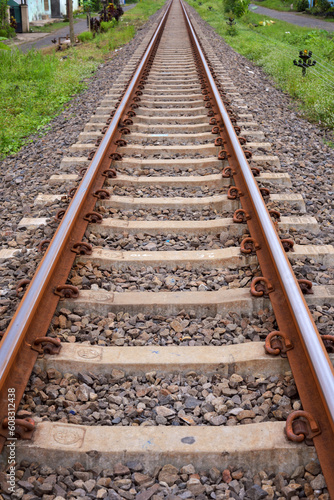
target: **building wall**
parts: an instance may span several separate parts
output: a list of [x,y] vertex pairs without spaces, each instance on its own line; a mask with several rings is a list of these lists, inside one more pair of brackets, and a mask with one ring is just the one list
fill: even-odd
[[[42,20],[43,16],[47,16],[51,19],[51,0],[27,0],[28,8],[29,22],[33,21]],[[60,7],[60,12],[64,17],[66,14],[66,0],[58,0]],[[79,5],[79,0],[73,0],[73,10],[77,10]],[[16,0],[18,4],[24,3],[20,0]]]

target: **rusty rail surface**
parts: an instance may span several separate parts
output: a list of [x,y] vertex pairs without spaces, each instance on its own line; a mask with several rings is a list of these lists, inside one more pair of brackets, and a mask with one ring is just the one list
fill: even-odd
[[[127,113],[131,113],[130,103],[135,94],[146,66],[158,44],[170,9],[170,1],[159,24],[148,45],[143,57],[133,75],[114,115],[101,143],[96,152],[89,167],[75,193],[73,199],[64,215],[58,228],[1,342],[0,361],[0,452],[6,440],[8,429],[8,390],[15,390],[15,412],[19,405],[37,357],[43,351],[42,346],[51,354],[60,349],[60,342],[55,339],[44,338],[61,296],[75,297],[78,292],[73,286],[65,285],[76,255],[75,245],[80,246],[89,221],[100,215],[93,212],[96,201],[94,194],[101,189],[107,176],[114,176],[115,172],[110,169],[110,157],[117,148],[116,141],[122,134],[120,127],[121,118]],[[33,424],[25,420],[16,420],[16,429],[21,437],[30,438]],[[89,252],[89,245],[82,243],[85,247]]]
[[[266,349],[269,354],[285,354],[288,358],[304,410],[290,413],[286,428],[287,437],[295,441],[303,441],[315,445],[331,497],[334,498],[334,477],[333,473],[334,453],[334,371],[323,343],[308,309],[300,287],[306,284],[297,282],[274,224],[263,199],[267,191],[259,187],[254,177],[256,170],[246,159],[252,155],[240,146],[245,141],[238,136],[232,122],[234,118],[225,107],[226,97],[204,52],[187,13],[183,0],[180,0],[196,60],[203,93],[216,137],[215,144],[222,147],[218,159],[229,161],[223,172],[223,177],[232,177],[235,185],[229,188],[228,198],[239,198],[243,210],[236,210],[234,222],[247,222],[251,237],[244,240],[241,245],[241,252],[256,252],[263,276],[253,279],[251,291],[254,296],[269,295],[280,331],[269,333],[266,342]],[[117,175],[111,168],[110,156],[115,158],[118,141],[124,131],[122,120],[126,115],[129,122],[135,106],[134,96],[139,95],[163,31],[170,7],[170,2],[121,100],[101,143],[68,208],[1,343],[0,360],[0,449],[4,445],[8,429],[7,411],[8,389],[15,388],[17,409],[37,357],[45,348],[52,353],[60,349],[59,341],[44,336],[61,296],[77,296],[76,288],[65,284],[79,246],[82,251],[90,252],[90,246],[81,242],[89,220],[97,222],[100,215],[94,212],[97,192],[101,191],[106,177]],[[30,420],[16,420],[16,427],[21,437],[30,437],[34,427]]]
[[267,350],[272,355],[286,352],[304,410],[292,412],[287,421],[286,433],[289,439],[296,441],[304,441],[315,445],[331,498],[334,498],[334,477],[333,473],[334,455],[334,370],[322,340],[307,306],[300,285],[297,281],[257,183],[230,118],[221,97],[220,86],[215,83],[215,76],[209,64],[187,13],[184,2],[180,0],[190,36],[209,87],[212,105],[224,148],[220,155],[228,159],[229,166],[226,175],[233,177],[236,186],[230,195],[236,198],[240,198],[243,214],[251,234],[251,248],[257,254],[263,277],[254,279],[251,288],[253,295],[258,296],[269,293],[279,330],[268,335]]

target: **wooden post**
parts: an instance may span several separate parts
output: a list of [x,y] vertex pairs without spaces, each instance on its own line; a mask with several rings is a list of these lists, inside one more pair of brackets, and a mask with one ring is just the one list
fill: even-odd
[[70,39],[71,44],[72,46],[75,42],[74,29],[73,10],[73,4],[72,0],[68,0],[68,15],[69,21]]

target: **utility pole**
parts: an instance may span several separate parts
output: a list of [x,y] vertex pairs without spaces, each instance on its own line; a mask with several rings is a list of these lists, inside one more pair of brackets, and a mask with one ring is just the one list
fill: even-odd
[[68,0],[68,15],[69,21],[70,39],[71,44],[72,46],[75,42],[74,29],[73,10],[73,4],[72,0]]

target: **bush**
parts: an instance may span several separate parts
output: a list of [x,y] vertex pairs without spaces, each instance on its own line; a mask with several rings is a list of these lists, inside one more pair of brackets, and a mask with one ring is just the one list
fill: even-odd
[[116,22],[113,18],[111,21],[101,21],[100,28],[101,32],[106,32],[113,28],[117,23]]
[[249,0],[226,0],[225,5],[225,12],[228,13],[232,12],[236,17],[242,17],[248,10],[248,6],[250,2]]
[[309,7],[309,3],[308,0],[297,0],[296,6],[296,10],[299,12],[303,12],[304,11]]
[[317,3],[317,5],[321,8],[323,12],[325,12],[330,9],[331,9],[332,5],[331,4],[328,0],[318,0]]
[[78,37],[79,41],[84,43],[92,40],[93,38],[93,33],[91,32],[84,32],[78,35]]
[[11,38],[15,36],[16,34],[15,29],[13,28],[8,24],[4,26],[0,29],[0,37],[9,38]]
[[9,47],[0,41],[0,50],[4,50],[9,51],[11,50],[10,47]]
[[329,11],[330,12],[333,8],[331,4],[328,0],[318,0],[316,5],[308,9],[307,10],[308,13],[316,16],[319,15],[321,15]]

